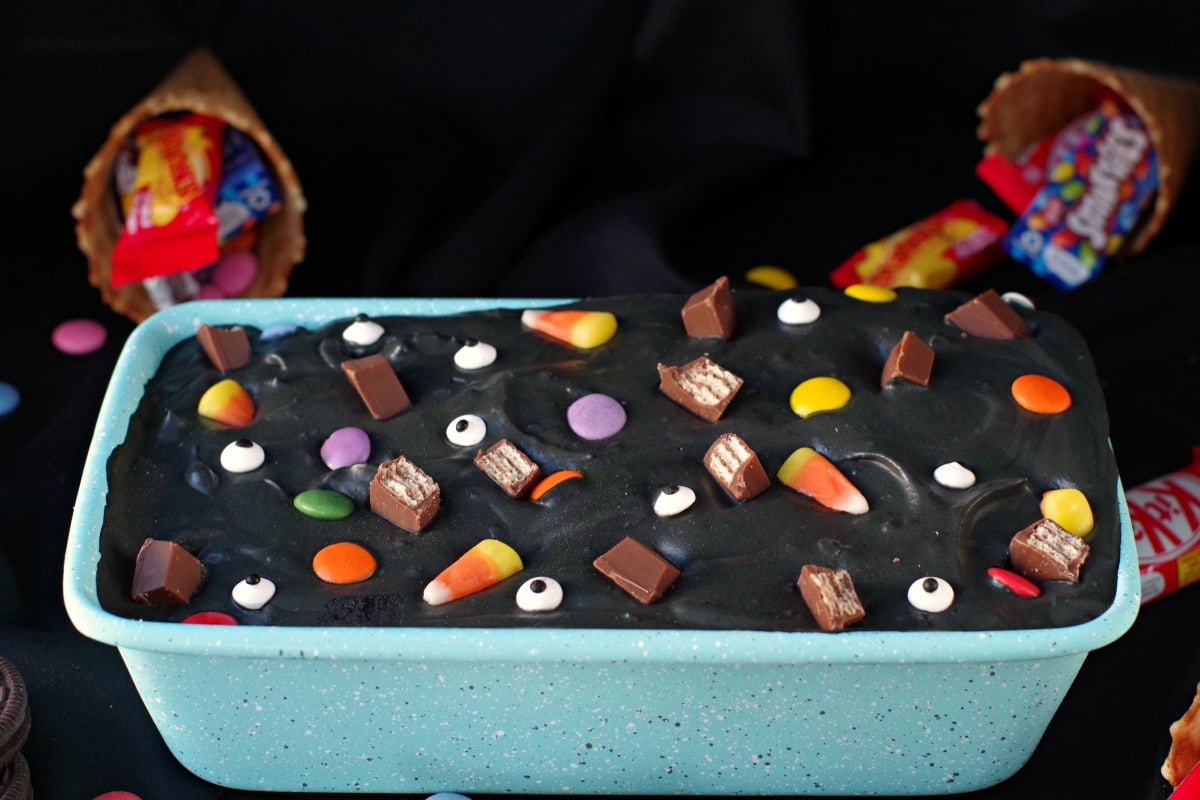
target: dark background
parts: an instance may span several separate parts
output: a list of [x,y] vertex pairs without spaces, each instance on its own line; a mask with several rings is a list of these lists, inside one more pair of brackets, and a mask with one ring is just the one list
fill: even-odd
[[[762,263],[783,266],[806,284],[826,284],[830,270],[861,246],[965,196],[1011,218],[972,171],[981,154],[975,109],[997,76],[1033,56],[1080,56],[1200,79],[1195,12],[1183,3],[1086,0],[992,4],[953,2],[549,2],[108,2],[75,1],[0,5],[0,276],[1,378],[22,391],[21,408],[0,420],[0,654],[15,662],[28,683],[34,730],[25,751],[39,798],[86,798],[120,787],[154,798],[248,798],[190,777],[171,757],[142,708],[116,651],[76,634],[62,607],[60,569],[79,474],[108,376],[131,323],[109,312],[89,285],[70,216],[83,169],[114,123],[197,43],[213,48],[293,161],[309,201],[307,258],[294,272],[289,294],[300,296],[581,295],[687,290]],[[1196,298],[1200,285],[1197,187],[1193,176],[1165,229],[1145,254],[1109,268],[1093,283],[1069,293],[1055,291],[1019,265],[1005,262],[962,288],[1019,290],[1072,321],[1088,337],[1108,400],[1113,446],[1127,487],[1184,466],[1200,436]],[[1166,727],[1186,709],[1200,680],[1199,590],[1193,587],[1146,606],[1129,635],[1091,655],[1027,767],[978,798],[1077,797],[1166,798],[1171,790],[1157,772],[1170,744]],[[111,333],[105,349],[88,357],[64,357],[48,343],[53,325],[76,315],[97,318]]]

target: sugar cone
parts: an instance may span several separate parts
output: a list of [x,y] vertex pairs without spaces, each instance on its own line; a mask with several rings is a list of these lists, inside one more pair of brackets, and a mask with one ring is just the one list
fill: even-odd
[[1200,83],[1077,59],[1054,60],[1042,58],[1023,62],[1017,71],[999,75],[989,96],[980,105],[978,134],[989,154],[995,152],[1015,159],[1026,147],[1055,132],[1095,105],[1098,92],[1107,87],[1125,100],[1147,128],[1159,158],[1159,187],[1151,214],[1129,243],[1129,254],[1140,253],[1161,230],[1180,191],[1200,143]]
[[295,169],[236,84],[210,51],[198,48],[185,58],[158,86],[114,124],[105,143],[84,168],[84,182],[79,198],[72,208],[78,245],[89,261],[89,282],[100,290],[103,300],[115,310],[138,322],[156,310],[141,284],[128,284],[114,290],[110,283],[112,251],[121,229],[111,179],[114,162],[121,147],[141,121],[171,111],[192,111],[219,117],[251,137],[259,147],[284,199],[283,208],[262,223],[256,248],[259,264],[258,275],[243,297],[270,297],[283,295],[293,266],[303,259],[306,243],[302,224],[306,203]]
[[1200,685],[1198,685],[1196,694],[1190,706],[1183,716],[1170,725],[1169,731],[1172,741],[1168,755],[1161,768],[1161,775],[1173,786],[1178,786],[1192,769],[1200,762]]

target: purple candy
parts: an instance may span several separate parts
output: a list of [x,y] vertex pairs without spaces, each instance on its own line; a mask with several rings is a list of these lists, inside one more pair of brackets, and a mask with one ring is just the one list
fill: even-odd
[[247,290],[253,282],[258,272],[258,261],[254,254],[248,251],[238,251],[225,256],[215,265],[212,276],[212,283],[229,297],[237,297]]
[[370,452],[370,441],[368,435],[361,429],[354,427],[345,427],[335,431],[326,439],[321,448],[321,458],[331,470],[364,462],[368,459]]
[[605,394],[593,393],[584,396],[573,402],[567,409],[567,421],[573,432],[584,439],[593,441],[607,438],[622,430],[627,418],[626,413],[620,402]]
[[51,338],[54,346],[63,353],[73,355],[84,355],[92,353],[100,349],[105,344],[107,337],[107,332],[103,325],[92,319],[79,318],[65,321],[61,323],[53,330]]

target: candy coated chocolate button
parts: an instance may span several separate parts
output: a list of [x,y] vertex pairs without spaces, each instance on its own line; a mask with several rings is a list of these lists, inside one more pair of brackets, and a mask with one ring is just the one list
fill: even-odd
[[329,469],[335,469],[365,462],[368,458],[370,453],[370,440],[368,434],[360,428],[351,426],[341,428],[333,432],[323,443],[320,450],[320,454],[323,461]]
[[746,280],[775,290],[786,290],[798,286],[797,280],[794,275],[781,267],[770,265],[761,265],[749,269],[745,275]]
[[939,613],[948,609],[953,603],[955,594],[953,588],[946,580],[931,576],[918,579],[911,584],[907,593],[907,598],[910,603],[919,610],[932,613]]
[[248,290],[258,273],[258,260],[252,251],[240,251],[229,254],[218,261],[213,270],[211,283],[219,289],[228,297],[238,297]]
[[491,365],[496,361],[497,351],[495,347],[489,344],[469,339],[455,354],[454,359],[456,366],[464,370],[480,369]]
[[313,572],[322,580],[336,584],[348,584],[360,582],[374,574],[377,564],[374,556],[362,546],[351,542],[338,542],[329,545],[318,551],[312,561]]
[[259,338],[263,342],[267,342],[285,338],[295,333],[299,330],[299,326],[289,323],[281,323],[268,326],[262,331]]
[[110,791],[96,796],[91,800],[143,800],[140,796],[128,791]]
[[572,469],[563,469],[550,474],[538,481],[531,489],[528,496],[531,501],[536,501],[558,485],[568,480],[575,479],[582,479],[584,475],[580,472]]
[[51,335],[52,344],[61,352],[71,355],[84,355],[92,353],[102,348],[107,339],[107,331],[100,323],[94,320],[79,318],[65,321],[56,326]]
[[956,461],[939,465],[932,474],[936,482],[948,488],[963,489],[969,488],[975,484],[976,477],[972,471]]
[[788,325],[796,325],[809,324],[817,320],[821,313],[820,308],[813,300],[805,298],[789,298],[779,305],[777,312],[777,319],[781,322]]
[[694,490],[686,486],[676,485],[668,485],[659,490],[653,501],[653,510],[658,517],[671,517],[683,512],[694,504],[696,497]]
[[472,414],[465,414],[453,419],[446,429],[446,438],[453,444],[460,447],[473,446],[482,441],[486,434],[487,429],[485,421],[479,416]]
[[1039,506],[1043,516],[1052,520],[1070,533],[1080,537],[1088,536],[1094,528],[1094,515],[1086,496],[1079,490],[1072,487],[1047,491],[1043,495]]
[[516,596],[516,602],[519,608],[525,611],[537,612],[554,610],[561,604],[563,597],[562,587],[555,579],[543,576],[529,579],[519,587]]
[[987,570],[988,576],[994,581],[1018,596],[1032,598],[1041,595],[1041,589],[1031,581],[1016,573],[999,567],[992,567]]
[[222,451],[220,461],[222,468],[229,472],[236,473],[243,473],[252,471],[259,468],[265,462],[265,453],[262,447],[253,441],[246,439],[241,439],[227,445]]
[[1041,414],[1056,414],[1067,410],[1071,404],[1071,398],[1068,390],[1055,380],[1046,376],[1035,374],[1025,374],[1014,380],[1011,386],[1012,397],[1019,405],[1029,411]]
[[273,582],[256,574],[252,574],[234,586],[231,595],[235,603],[244,608],[251,610],[259,610],[274,597],[277,588]]
[[191,614],[180,621],[184,624],[214,625],[235,626],[239,623],[230,615],[223,612],[211,611],[202,611]]
[[592,441],[600,440],[613,436],[623,428],[627,419],[625,410],[619,401],[605,394],[593,393],[579,398],[570,405],[567,410],[568,424],[574,433],[584,439]]
[[326,489],[310,489],[296,495],[293,500],[294,507],[303,514],[311,518],[325,520],[338,520],[344,518],[353,512],[354,508],[353,500],[345,495],[335,491]]
[[16,387],[9,383],[5,382],[0,382],[0,417],[10,414],[18,408],[20,404],[20,395]]
[[790,405],[794,413],[801,417],[807,417],[817,413],[841,409],[849,402],[851,395],[850,389],[841,381],[832,377],[822,376],[809,379],[798,385],[793,391],[790,398]]
[[844,294],[850,297],[864,302],[883,303],[894,301],[897,296],[896,292],[889,288],[872,284],[855,284],[844,289]]

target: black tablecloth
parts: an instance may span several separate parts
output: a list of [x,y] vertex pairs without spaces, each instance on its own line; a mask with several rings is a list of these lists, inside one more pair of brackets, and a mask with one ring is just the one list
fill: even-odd
[[[152,798],[250,798],[197,780],[175,762],[152,725],[115,650],[75,633],[61,601],[61,564],[80,472],[110,371],[132,324],[103,306],[75,246],[71,210],[85,165],[115,121],[196,43],[213,47],[296,165],[309,201],[307,258],[294,274],[289,293],[299,296],[569,296],[686,290],[762,263],[783,266],[806,284],[827,284],[829,271],[860,246],[965,196],[1006,214],[972,170],[980,155],[974,110],[998,74],[1033,56],[1083,56],[1197,78],[1194,15],[1166,2],[1015,2],[983,19],[974,4],[826,2],[410,2],[377,7],[354,3],[122,2],[9,4],[0,9],[3,210],[0,379],[20,388],[21,407],[0,420],[0,653],[16,664],[27,681],[34,728],[25,750],[39,798],[86,798],[120,787]],[[1089,340],[1109,404],[1113,447],[1127,487],[1186,465],[1200,436],[1200,324],[1195,309],[1200,286],[1196,187],[1188,184],[1165,230],[1147,251],[1072,292],[1057,291],[1015,263],[1004,262],[961,288],[1019,290],[1076,324]],[[1196,627],[1200,590],[1193,587],[1145,606],[1129,634],[1090,656],[1029,763],[1011,779],[972,797],[1166,797],[1170,791],[1158,771],[1169,744],[1167,726],[1190,704],[1200,673]],[[50,345],[50,331],[59,321],[80,316],[101,320],[110,338],[98,354],[66,357]]]

